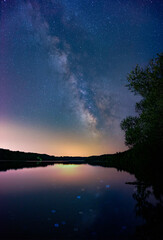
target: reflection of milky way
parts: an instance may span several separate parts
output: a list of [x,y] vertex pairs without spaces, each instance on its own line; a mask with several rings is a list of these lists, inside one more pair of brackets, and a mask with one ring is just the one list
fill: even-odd
[[[0,182],[4,183],[0,185],[1,199],[1,203],[0,207],[1,215],[4,219],[1,224],[2,229],[1,236],[10,239],[9,235],[12,233],[16,240],[18,234],[24,234],[24,226],[27,226],[27,232],[25,232],[30,239],[35,239],[34,234],[40,235],[42,239],[65,239],[65,235],[68,239],[91,239],[90,235],[105,233],[109,236],[111,234],[120,234],[122,230],[128,233],[133,232],[137,224],[141,224],[141,219],[136,216],[134,210],[135,202],[132,197],[134,186],[125,184],[126,181],[135,181],[135,177],[125,172],[121,172],[111,168],[105,168],[97,166],[83,165],[65,165],[57,164],[53,166],[41,167],[28,169],[14,170],[0,173]],[[109,237],[105,238],[101,236],[93,239],[109,239]],[[77,233],[81,236],[79,238],[73,235]],[[74,236],[75,238],[67,237],[67,234]],[[5,231],[6,227],[12,231]],[[59,237],[56,236],[58,232]],[[116,237],[110,239],[117,239]]]
[[[161,29],[161,23],[162,1],[122,1],[83,1],[63,0],[57,1],[26,0],[0,1],[1,18],[0,23],[0,75],[0,106],[1,128],[4,128],[2,121],[7,127],[19,125],[18,134],[13,135],[14,130],[5,134],[6,142],[0,141],[1,147],[21,150],[43,152],[59,155],[85,155],[119,151],[124,149],[123,136],[119,126],[120,122],[126,115],[133,114],[134,110],[135,99],[125,88],[127,74],[137,63],[144,64],[157,53],[161,51],[162,36]],[[47,137],[45,145],[42,138],[38,139],[38,145],[44,145],[44,148],[38,146],[34,141],[31,145],[33,136],[32,131],[33,127],[48,136],[49,132],[53,132],[53,139]],[[65,136],[69,150],[62,151],[66,142],[58,144],[60,150],[56,150],[55,145],[59,137]],[[30,139],[24,136],[20,145],[19,134],[22,128],[26,128],[31,135]],[[78,147],[74,151],[74,141]],[[15,143],[10,141],[11,137],[15,139]],[[86,148],[90,144],[90,151]]]

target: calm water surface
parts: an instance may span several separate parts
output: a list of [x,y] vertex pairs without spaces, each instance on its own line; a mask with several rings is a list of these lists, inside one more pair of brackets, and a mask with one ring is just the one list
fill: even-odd
[[1,239],[93,239],[131,239],[130,235],[134,233],[136,226],[142,224],[143,220],[139,217],[136,217],[135,208],[136,202],[133,197],[135,190],[134,185],[128,185],[124,183],[135,181],[135,177],[125,172],[119,172],[113,168],[107,168],[96,166],[91,166],[86,164],[78,165],[68,165],[56,164],[50,166],[16,170],[9,170],[6,172],[0,172],[0,213],[1,217],[0,230]]

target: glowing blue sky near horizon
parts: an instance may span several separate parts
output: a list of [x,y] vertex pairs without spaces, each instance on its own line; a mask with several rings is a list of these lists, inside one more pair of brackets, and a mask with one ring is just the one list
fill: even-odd
[[109,153],[125,150],[124,135],[119,126],[122,119],[129,115],[134,115],[134,106],[137,99],[125,87],[127,74],[132,70],[137,63],[143,66],[152,58],[162,51],[163,36],[161,31],[163,26],[162,16],[163,2],[159,0],[100,0],[51,0],[47,1],[41,0],[2,0],[0,4],[0,125],[0,147],[18,150],[47,153],[57,155],[87,155]]

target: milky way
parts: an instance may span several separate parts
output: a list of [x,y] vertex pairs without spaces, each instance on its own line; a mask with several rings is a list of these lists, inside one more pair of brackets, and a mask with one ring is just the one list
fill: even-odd
[[1,0],[0,5],[0,91],[0,147],[27,151],[44,152],[56,155],[84,155],[110,153],[127,149],[124,145],[124,137],[119,125],[123,118],[134,113],[134,105],[138,98],[132,95],[125,87],[127,75],[134,67],[138,63],[144,66],[152,58],[162,51],[162,18],[163,2],[158,0],[154,1],[148,0],[128,0],[124,1],[120,0],[20,0]]

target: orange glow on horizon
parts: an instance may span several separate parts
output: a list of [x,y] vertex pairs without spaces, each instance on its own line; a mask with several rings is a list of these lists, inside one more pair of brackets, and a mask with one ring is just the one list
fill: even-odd
[[110,144],[106,144],[102,138],[92,138],[85,134],[77,135],[67,132],[59,132],[58,130],[44,129],[38,126],[28,126],[21,123],[20,124],[7,121],[0,121],[0,147],[5,149],[9,149],[15,151],[33,152],[38,153],[43,153],[56,156],[83,156],[98,155],[106,153],[113,153],[118,151],[116,146]]

